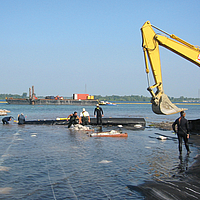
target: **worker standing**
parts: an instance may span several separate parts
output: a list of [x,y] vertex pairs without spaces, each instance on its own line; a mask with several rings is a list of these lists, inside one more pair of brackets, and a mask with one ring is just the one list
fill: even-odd
[[90,117],[89,114],[85,109],[84,107],[83,110],[80,114],[79,123],[83,125],[84,126],[85,125],[89,125],[90,121]]
[[[182,140],[184,140],[185,146],[187,150],[187,154],[189,155],[191,153],[189,149],[188,139],[189,137],[189,128],[188,121],[185,117],[186,115],[187,114],[183,111],[180,112],[180,117],[177,119],[175,121],[172,126],[173,129],[176,134],[177,132],[179,144],[179,152],[181,157],[182,155]],[[176,127],[177,124],[177,129]]]
[[69,120],[68,128],[70,128],[72,124],[75,125],[73,124],[78,124],[79,122],[79,118],[76,111],[72,114],[71,114],[68,116]]
[[25,117],[22,112],[19,116],[18,114],[18,124],[21,125],[25,123]]
[[95,110],[94,111],[94,115],[96,119],[97,117],[97,125],[101,125],[102,127],[102,118],[104,115],[103,114],[103,110],[100,106],[99,108],[99,104],[97,104]]

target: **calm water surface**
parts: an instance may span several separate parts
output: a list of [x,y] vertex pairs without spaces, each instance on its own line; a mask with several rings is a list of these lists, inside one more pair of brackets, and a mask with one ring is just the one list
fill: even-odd
[[[163,131],[148,127],[142,131],[123,130],[128,133],[128,138],[94,138],[88,137],[85,133],[69,131],[65,126],[55,126],[25,125],[19,126],[13,122],[8,125],[0,124],[0,199],[88,199],[145,199],[141,194],[128,190],[127,185],[137,185],[149,180],[155,180],[178,179],[184,175],[183,173],[194,161],[194,157],[199,153],[199,149],[195,146],[191,146],[192,153],[188,158],[186,155],[186,150],[182,160],[178,158],[177,140],[172,137],[176,136],[170,131]],[[10,110],[13,117],[17,118],[17,114],[23,112],[27,120],[38,119],[54,119],[57,117],[65,117],[75,111],[81,112],[82,107],[68,106],[57,106],[1,105],[1,107]],[[105,117],[144,117],[148,123],[156,121],[171,121],[178,117],[178,115],[166,116],[160,116],[156,115],[151,112],[151,105],[120,105],[116,106],[104,106]],[[189,109],[187,112],[187,119],[193,119],[199,118],[200,106],[183,106]],[[156,139],[160,133],[169,136],[169,140],[163,141]],[[85,108],[92,116],[94,107],[89,106]]]

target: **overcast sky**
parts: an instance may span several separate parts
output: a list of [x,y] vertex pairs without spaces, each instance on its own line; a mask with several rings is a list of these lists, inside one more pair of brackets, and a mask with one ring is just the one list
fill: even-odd
[[[167,1],[157,0],[49,0],[0,0],[0,67],[1,71],[0,84],[0,93],[22,94],[24,92],[28,92],[28,88],[34,85],[36,95],[55,95],[72,96],[73,93],[83,93],[87,92],[91,95],[139,95],[150,96],[147,90],[147,82],[144,63],[140,28],[148,20],[154,25],[171,34],[174,34],[190,43],[194,45],[200,45],[200,26],[199,24],[200,14],[199,10],[200,6],[200,0],[169,0]],[[195,65],[173,53],[161,47],[161,60],[164,90],[167,95],[173,97],[198,97],[198,91],[200,88],[200,69]]]

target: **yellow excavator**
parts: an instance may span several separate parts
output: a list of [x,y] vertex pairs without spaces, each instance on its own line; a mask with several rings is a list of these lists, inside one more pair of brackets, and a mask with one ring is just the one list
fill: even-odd
[[[200,48],[196,46],[192,45],[176,36],[173,34],[169,34],[162,30],[154,26],[148,21],[141,27],[142,37],[142,44],[144,55],[146,70],[147,75],[148,79],[148,87],[147,89],[150,93],[152,97],[151,100],[153,113],[167,115],[174,114],[186,109],[179,108],[170,101],[168,97],[163,90],[163,86],[160,60],[159,45],[164,47],[173,52],[195,64],[200,67]],[[150,86],[149,75],[149,68],[148,63],[150,63],[151,68],[155,83],[153,86]],[[154,32],[153,28],[158,30],[160,33],[157,34]],[[152,91],[156,88],[156,92]]]

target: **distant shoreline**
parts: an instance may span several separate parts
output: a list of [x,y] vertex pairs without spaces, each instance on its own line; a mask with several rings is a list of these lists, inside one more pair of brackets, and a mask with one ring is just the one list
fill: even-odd
[[[144,105],[148,105],[152,103],[144,101],[139,102],[135,101],[137,102],[129,101],[112,101],[116,103],[115,104],[119,105],[124,104],[133,104],[138,105],[136,104],[141,105],[139,104]],[[200,106],[200,101],[199,103],[195,102],[171,102],[174,103],[176,105],[195,105]],[[7,104],[6,100],[2,99],[0,99],[0,104]]]
[[[129,102],[145,102],[149,103],[151,101],[151,97],[150,96],[136,95],[125,95],[121,96],[117,95],[108,95],[104,96],[98,95],[92,95],[95,97],[93,98],[100,101],[117,102],[122,102],[120,101]],[[199,103],[200,105],[200,98],[192,97],[186,97],[182,96],[178,97],[172,97],[168,96],[171,102],[178,103]],[[22,95],[16,94],[0,94],[0,98],[1,100],[5,100],[7,98],[14,98],[12,99],[19,98],[24,98],[24,99],[28,98],[27,94],[25,91]],[[41,99],[45,98],[45,96],[36,95],[35,93],[35,95],[38,99],[42,98]],[[63,94],[64,99],[69,98],[64,95]],[[71,100],[71,97],[70,98]]]
[[[115,104],[152,104],[149,102],[129,102],[131,103],[125,102],[119,102],[121,103],[115,102]],[[186,103],[182,102],[184,103],[180,102],[182,103],[172,102],[173,103],[177,105],[200,105],[200,103],[197,103],[191,102],[192,103],[188,102],[184,102]]]

